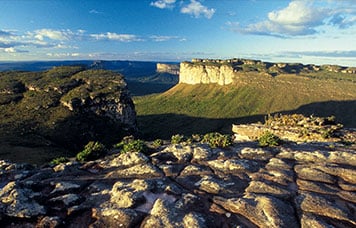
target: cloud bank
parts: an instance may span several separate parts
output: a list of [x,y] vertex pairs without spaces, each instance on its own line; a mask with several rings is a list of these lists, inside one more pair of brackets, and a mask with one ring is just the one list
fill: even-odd
[[[293,0],[283,9],[272,11],[267,14],[267,19],[259,22],[243,25],[237,22],[229,22],[228,24],[233,31],[246,34],[263,35],[281,37],[301,36],[317,34],[322,26],[332,26],[343,29],[356,25],[356,10],[355,6],[341,7],[331,1],[327,6],[321,7],[317,5],[317,1]],[[340,1],[339,4],[346,4],[347,2]]]

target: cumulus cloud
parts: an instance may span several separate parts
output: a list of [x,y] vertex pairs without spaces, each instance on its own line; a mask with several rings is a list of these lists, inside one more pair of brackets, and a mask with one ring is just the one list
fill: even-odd
[[281,37],[310,35],[318,33],[318,27],[325,25],[329,25],[336,26],[340,28],[346,28],[356,24],[356,10],[347,8],[343,5],[333,9],[330,4],[323,7],[318,7],[314,1],[294,0],[289,3],[289,5],[282,9],[269,12],[266,20],[242,26],[238,23],[230,22],[227,24],[235,31],[242,33],[261,35],[265,35]]
[[124,42],[143,41],[138,36],[130,34],[120,34],[109,32],[105,33],[95,34],[90,34],[89,36],[97,40],[108,40]]
[[68,40],[74,35],[72,31],[68,30],[61,30],[43,29],[39,29],[41,30],[36,30],[33,32],[28,34],[31,35],[37,39],[39,40],[43,40],[47,38],[53,40]]
[[191,0],[190,2],[191,3],[186,6],[181,8],[181,13],[191,15],[197,18],[201,16],[203,16],[209,19],[214,15],[215,11],[216,10],[212,8],[210,9],[207,7],[201,4],[199,1],[195,0]]
[[149,3],[151,4],[149,5],[162,9],[170,9],[174,8],[176,0],[158,0],[154,2]]

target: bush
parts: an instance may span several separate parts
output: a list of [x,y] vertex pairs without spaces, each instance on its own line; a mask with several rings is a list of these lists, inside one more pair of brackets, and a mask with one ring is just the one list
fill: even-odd
[[80,152],[76,155],[76,159],[81,162],[86,161],[94,160],[99,158],[106,154],[107,150],[105,146],[99,142],[95,142],[91,141],[84,147],[84,150]]
[[49,163],[52,165],[57,165],[63,163],[65,163],[69,161],[66,157],[59,157],[54,159]]
[[178,134],[174,135],[171,137],[171,143],[174,144],[178,144],[184,141],[184,137],[185,139],[184,135]]
[[161,139],[158,139],[154,140],[152,144],[154,148],[157,148],[163,145],[163,140]]
[[224,148],[230,146],[232,143],[232,139],[230,135],[227,135],[221,134],[217,132],[212,132],[214,133],[209,133],[204,135],[202,141],[204,143],[208,143],[210,147],[214,148],[221,147],[219,148]]
[[148,147],[146,145],[144,141],[140,140],[136,140],[132,138],[124,138],[121,142],[115,145],[115,148],[117,148],[121,149],[120,153],[134,152],[138,152],[145,153],[148,151]]
[[268,131],[267,131],[263,133],[258,140],[259,144],[259,146],[264,147],[271,146],[269,147],[278,146],[281,144],[281,139],[277,136]]

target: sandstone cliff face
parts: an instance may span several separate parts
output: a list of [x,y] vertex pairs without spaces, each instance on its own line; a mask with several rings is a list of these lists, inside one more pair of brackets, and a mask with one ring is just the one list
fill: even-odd
[[195,64],[187,62],[182,62],[180,65],[180,70],[179,83],[196,84],[203,84],[216,83],[220,85],[225,85],[229,84],[233,82],[234,75],[234,71],[232,67],[228,65],[215,65]]
[[157,63],[156,67],[156,71],[159,73],[167,73],[177,75],[179,74],[179,68],[180,68],[178,64],[169,64],[161,63]]
[[335,228],[355,227],[356,183],[355,177],[356,173],[355,131],[349,131],[351,145],[327,142],[298,143],[287,141],[279,147],[259,147],[255,141],[237,141],[227,149],[213,148],[201,143],[164,145],[150,155],[134,152],[121,154],[114,150],[105,158],[85,163],[71,162],[54,166],[44,166],[40,169],[24,164],[15,164],[0,160],[0,227],[165,227],[177,228],[206,227],[244,227],[248,228],[263,227],[310,227]]
[[292,74],[297,75],[301,74],[305,76],[311,74],[315,76],[326,74],[331,73],[341,74],[333,76],[341,79],[343,74],[350,79],[353,80],[353,76],[356,72],[355,67],[346,67],[331,65],[326,65],[320,66],[311,64],[305,65],[298,63],[274,63],[257,60],[241,59],[235,58],[233,59],[224,60],[216,59],[194,59],[190,62],[182,62],[180,65],[180,83],[195,84],[203,84],[216,83],[220,85],[226,85],[231,83],[238,78],[235,72],[246,73],[258,73],[262,75],[276,76],[282,74]]

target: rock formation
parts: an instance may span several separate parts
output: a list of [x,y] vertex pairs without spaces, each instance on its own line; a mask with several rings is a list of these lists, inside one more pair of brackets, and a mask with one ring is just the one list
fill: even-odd
[[311,64],[304,65],[300,63],[274,63],[257,60],[241,59],[235,58],[233,59],[224,60],[214,59],[194,59],[190,62],[182,62],[180,65],[180,77],[179,82],[189,84],[203,84],[216,83],[220,85],[226,85],[231,83],[235,80],[238,80],[238,75],[235,73],[259,73],[262,75],[276,76],[282,74],[307,74],[319,72],[347,74],[356,74],[356,67],[347,67],[332,65],[324,65],[320,66]]
[[121,154],[114,150],[105,158],[85,163],[71,162],[54,166],[46,165],[40,168],[24,164],[16,164],[0,160],[0,227],[163,227],[305,227],[356,227],[356,156],[355,147],[356,131],[347,131],[350,142],[300,142],[286,141],[279,147],[259,147],[255,141],[237,141],[227,149],[211,148],[206,144],[197,143],[164,145],[150,155],[134,152]]
[[197,64],[186,62],[182,62],[180,65],[179,83],[196,84],[203,84],[216,83],[220,85],[224,85],[232,83],[234,76],[234,71],[232,67],[224,64],[222,65]]
[[178,75],[179,74],[179,70],[180,68],[178,64],[171,64],[161,63],[157,63],[157,67],[156,71],[159,73],[167,73],[175,75]]
[[134,134],[137,130],[135,109],[124,78],[121,74],[110,71],[87,69],[81,66],[69,66],[65,67],[56,67],[47,71],[39,72],[0,72],[0,142],[3,158],[32,162],[32,158],[39,163],[50,160],[59,154],[76,153],[90,140],[99,141],[110,145],[120,140],[123,136]]

